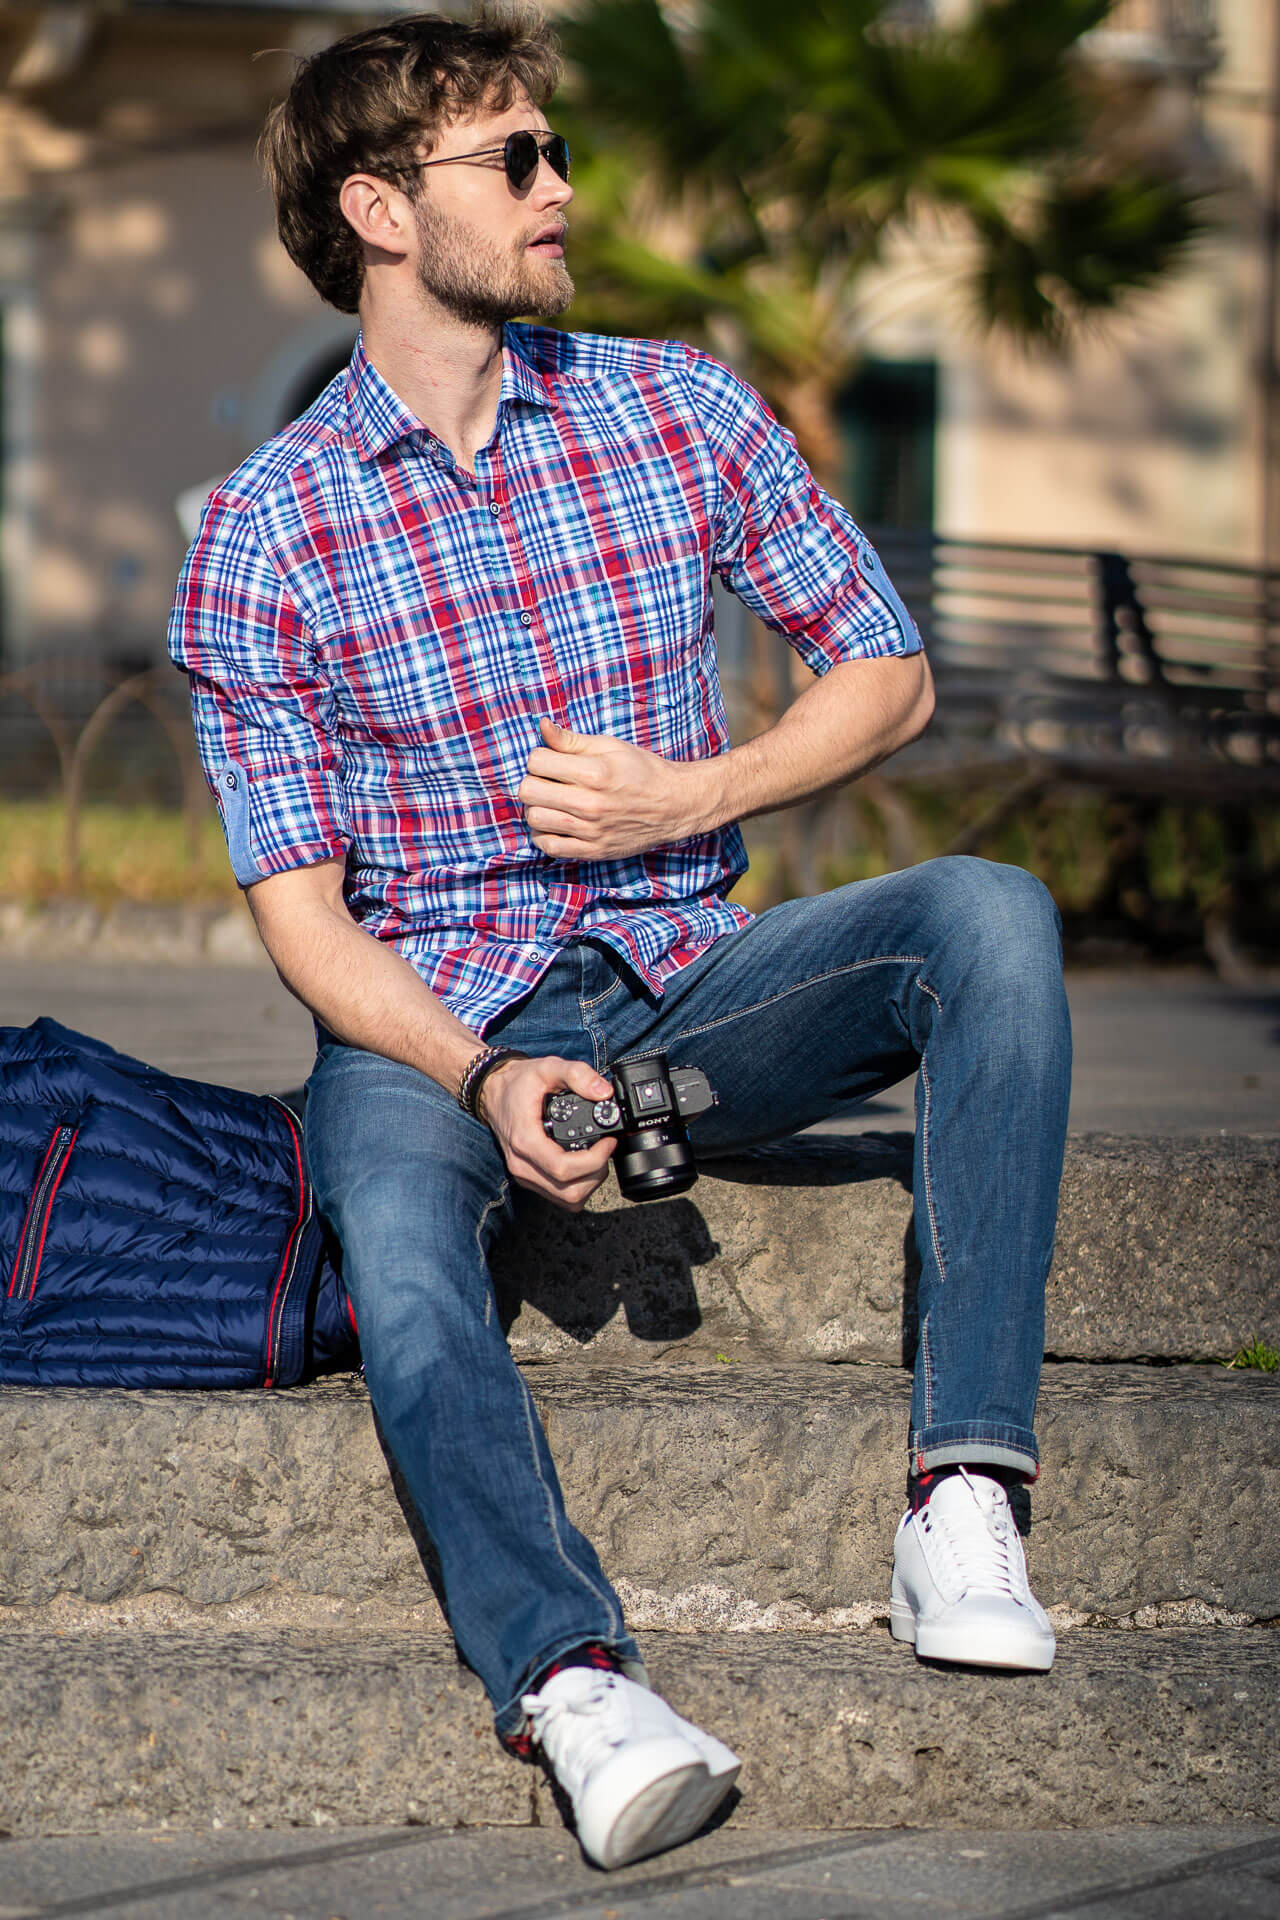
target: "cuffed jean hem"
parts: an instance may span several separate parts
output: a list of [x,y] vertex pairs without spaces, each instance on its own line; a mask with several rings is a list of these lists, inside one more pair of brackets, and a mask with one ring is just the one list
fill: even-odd
[[967,1426],[957,1423],[911,1433],[909,1447],[913,1472],[924,1472],[945,1465],[998,1465],[1023,1473],[1032,1481],[1039,1475],[1039,1455],[1034,1433],[1013,1427]]
[[530,1724],[520,1701],[535,1677],[557,1659],[587,1644],[601,1646],[616,1656],[627,1677],[648,1688],[650,1683],[635,1640],[629,1635],[621,1636],[583,1630],[561,1638],[531,1661],[513,1698],[495,1711],[495,1729],[500,1740],[515,1751],[521,1752],[528,1743]]

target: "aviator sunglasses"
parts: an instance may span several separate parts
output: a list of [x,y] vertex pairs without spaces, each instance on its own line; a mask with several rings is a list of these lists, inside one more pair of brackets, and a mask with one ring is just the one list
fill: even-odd
[[556,133],[519,130],[509,134],[503,145],[416,163],[417,168],[425,168],[501,155],[508,180],[514,191],[525,191],[533,185],[541,158],[545,158],[560,179],[567,181],[570,173],[570,153],[566,137]]

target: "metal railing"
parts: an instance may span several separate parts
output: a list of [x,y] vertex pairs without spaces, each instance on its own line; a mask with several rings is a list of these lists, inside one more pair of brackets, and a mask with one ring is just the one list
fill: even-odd
[[1028,756],[1070,759],[1103,771],[1142,764],[1153,774],[1236,790],[1253,773],[1271,788],[1280,783],[1280,574],[1186,557],[957,539],[885,529],[876,539],[888,571],[919,624],[939,686],[942,737],[967,734]]
[[140,714],[149,722],[149,748],[157,735],[169,744],[176,767],[186,831],[187,857],[193,869],[200,859],[203,825],[213,807],[194,743],[183,683],[169,665],[130,673],[115,672],[95,659],[58,656],[0,673],[0,705],[9,710],[8,724],[0,738],[9,741],[9,752],[0,757],[0,767],[10,772],[20,728],[19,714],[28,715],[27,738],[33,728],[53,749],[53,784],[65,808],[62,885],[72,893],[80,883],[82,826],[90,772],[110,735],[118,735],[124,722]]

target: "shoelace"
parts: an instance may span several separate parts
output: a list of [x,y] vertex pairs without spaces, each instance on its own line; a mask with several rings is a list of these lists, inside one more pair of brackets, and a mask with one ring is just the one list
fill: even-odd
[[[564,1759],[566,1747],[571,1751],[574,1768],[585,1773],[609,1754],[623,1736],[618,1724],[612,1676],[601,1673],[589,1691],[579,1696],[544,1702],[539,1695],[525,1695],[520,1703],[530,1719],[534,1738],[553,1765],[558,1767]],[[583,1720],[598,1722],[595,1726],[583,1728]]]
[[983,1524],[968,1523],[968,1516],[943,1518],[933,1515],[926,1505],[928,1536],[945,1550],[962,1593],[987,1592],[1018,1598],[1020,1587],[1014,1569],[1016,1534],[1006,1495],[997,1483],[984,1481],[980,1484],[961,1466],[958,1474],[968,1488]]

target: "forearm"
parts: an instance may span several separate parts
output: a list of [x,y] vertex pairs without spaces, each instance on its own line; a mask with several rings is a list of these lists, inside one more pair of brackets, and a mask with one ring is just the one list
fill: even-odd
[[[400,954],[363,931],[350,917],[342,897],[342,866],[330,862],[278,875],[250,887],[247,895],[259,932],[284,984],[341,1040],[423,1072],[453,1094],[465,1068],[485,1042],[442,1004]],[[603,1099],[613,1090],[586,1062],[549,1057],[505,1061],[489,1074],[481,1089],[478,1116],[491,1127],[512,1179],[560,1206],[576,1212],[605,1177],[614,1142],[609,1137],[583,1153],[570,1153],[548,1138],[542,1121],[546,1095],[568,1088],[588,1099]]]
[[454,1092],[465,1066],[485,1042],[442,1004],[403,956],[357,926],[339,897],[300,890],[297,876],[287,873],[250,888],[247,897],[261,938],[284,984],[334,1035],[346,1042],[418,1069]]
[[806,690],[771,729],[742,746],[702,760],[670,760],[613,737],[579,735],[542,720],[542,746],[534,750],[517,793],[535,846],[558,860],[624,857],[712,832],[743,817],[795,804],[868,770],[922,731],[932,713],[932,682],[922,652],[911,656],[843,662]]
[[921,733],[933,710],[932,682],[923,654],[883,661],[848,661],[834,667],[801,694],[770,729],[725,754],[693,765],[699,831],[712,831],[728,822],[791,806],[867,772]]

